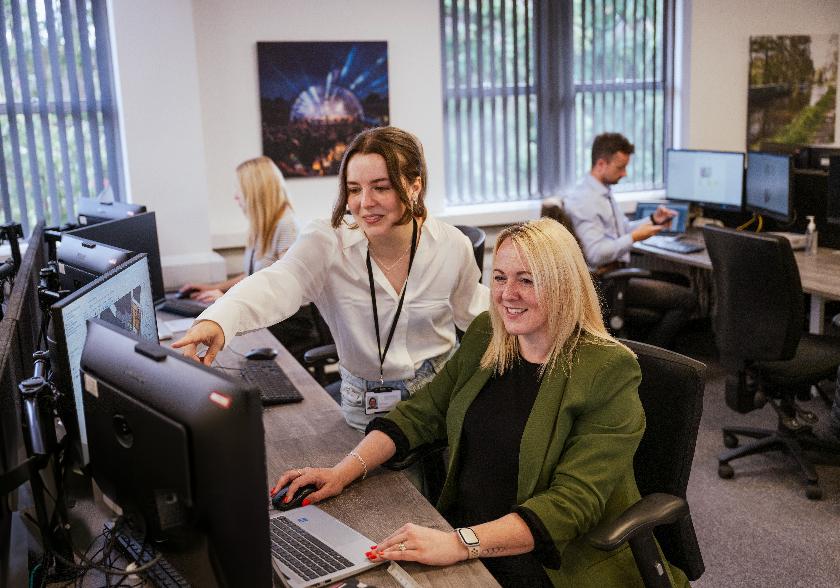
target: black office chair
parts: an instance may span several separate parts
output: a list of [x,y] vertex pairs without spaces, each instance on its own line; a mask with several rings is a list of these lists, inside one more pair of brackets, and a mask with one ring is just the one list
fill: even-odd
[[[840,339],[803,333],[804,303],[798,268],[788,240],[774,235],[741,232],[729,229],[706,226],[704,232],[707,250],[712,261],[716,298],[715,336],[722,364],[730,373],[726,381],[726,402],[729,407],[744,414],[769,403],[779,417],[776,430],[741,427],[723,428],[724,445],[731,449],[720,454],[718,473],[721,478],[732,478],[735,472],[729,462],[745,456],[779,450],[787,451],[797,462],[805,478],[807,498],[820,499],[822,492],[814,465],[803,453],[811,448],[840,454],[840,445],[819,439],[812,433],[816,415],[799,407],[796,400],[809,398],[811,385],[834,376],[840,363]],[[756,439],[738,448],[739,436]]]
[[480,272],[479,279],[480,283],[482,280],[485,247],[485,242],[486,236],[485,231],[478,227],[462,225],[456,225],[456,227],[470,239],[473,249],[476,262]]
[[[601,273],[592,272],[592,277],[600,296],[604,320],[608,328],[615,336],[625,338],[632,334],[638,337],[640,332],[656,324],[662,319],[662,313],[650,308],[626,306],[625,298],[630,278],[651,278],[652,272],[639,268],[619,268]],[[562,224],[575,238],[579,242],[572,220],[564,210],[562,201],[554,199],[546,199],[541,206],[541,216],[551,218]]]
[[622,341],[637,354],[642,376],[638,392],[646,415],[646,430],[634,458],[634,472],[642,500],[633,505],[615,520],[599,524],[586,535],[591,546],[610,552],[628,541],[646,588],[670,587],[661,558],[653,540],[654,535],[668,561],[681,569],[691,581],[698,579],[704,571],[704,564],[686,500],[686,491],[692,464],[701,414],[705,380],[705,365],[692,359],[658,347],[631,341]]
[[[340,389],[340,380],[336,381],[329,378],[324,369],[326,365],[337,363],[338,359],[336,347],[332,342],[332,336],[322,338],[331,342],[307,350],[303,355],[303,363],[312,370],[316,378],[335,401],[341,404]],[[477,227],[459,225],[455,226],[470,239],[475,259],[479,269],[479,283],[482,279],[483,265],[486,233]],[[325,330],[328,336],[329,330],[314,305],[310,305],[317,316],[316,324],[321,331]]]

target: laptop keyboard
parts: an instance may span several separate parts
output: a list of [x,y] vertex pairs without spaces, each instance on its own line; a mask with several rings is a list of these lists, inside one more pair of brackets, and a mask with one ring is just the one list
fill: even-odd
[[704,246],[698,243],[690,241],[676,240],[667,236],[655,235],[643,241],[644,244],[654,247],[673,252],[687,254],[699,252],[704,250]]
[[260,360],[250,360],[240,371],[242,377],[259,390],[263,405],[283,404],[303,401],[303,397],[279,366],[274,361]]
[[304,579],[309,580],[352,567],[353,563],[300,527],[286,518],[281,516],[270,519],[271,541],[271,547],[273,555]]

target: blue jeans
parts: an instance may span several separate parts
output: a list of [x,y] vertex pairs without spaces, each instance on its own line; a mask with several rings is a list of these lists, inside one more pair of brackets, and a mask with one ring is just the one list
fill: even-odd
[[381,385],[378,380],[372,381],[357,377],[352,374],[342,367],[338,368],[341,378],[341,409],[346,421],[351,427],[364,431],[369,423],[376,415],[367,415],[363,405],[364,395],[367,390],[376,388],[382,385],[401,390],[401,399],[405,400],[425,384],[431,381],[452,354],[448,352],[439,356],[424,361],[416,371],[413,378],[401,380],[385,380]]

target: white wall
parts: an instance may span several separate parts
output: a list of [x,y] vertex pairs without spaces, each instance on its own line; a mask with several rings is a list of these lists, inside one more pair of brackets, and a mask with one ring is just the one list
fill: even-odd
[[[749,37],[760,35],[821,34],[840,33],[840,0],[692,0],[691,5],[691,21],[688,57],[689,81],[687,104],[688,121],[684,127],[687,134],[682,147],[742,151],[746,149],[748,69],[749,61]],[[840,116],[837,120],[836,142],[840,143]]]
[[[424,145],[430,171],[427,199],[433,212],[442,208],[444,199],[442,115],[438,2],[433,0],[318,0],[253,0],[238,2],[227,0],[198,0],[193,3],[195,38],[208,185],[210,228],[215,246],[230,246],[243,243],[246,221],[232,199],[235,186],[235,168],[238,162],[262,154],[256,45],[257,41],[387,41],[391,123],[415,133]],[[290,196],[297,214],[304,221],[329,216],[338,189],[337,176],[322,178],[289,179]]]
[[[430,171],[428,195],[431,211],[440,214],[444,200],[442,114],[438,1],[434,0],[246,0],[111,0],[119,90],[121,96],[130,195],[157,210],[164,265],[177,270],[165,271],[167,285],[181,279],[199,279],[196,273],[217,275],[221,270],[209,253],[210,248],[242,245],[246,222],[232,200],[235,182],[234,167],[241,161],[261,153],[256,41],[381,40],[388,41],[391,122],[418,134],[425,147]],[[685,115],[681,147],[739,150],[745,149],[748,52],[748,36],[762,34],[820,34],[840,32],[840,0],[685,0],[690,18],[684,62],[688,76],[683,103]],[[336,177],[289,180],[291,196],[301,220],[327,216],[337,191]],[[498,222],[520,218],[523,211],[498,210]],[[469,211],[462,211],[455,221],[470,224]]]
[[116,81],[120,111],[129,200],[145,204],[156,212],[165,284],[170,287],[185,281],[221,280],[225,274],[224,261],[211,250],[204,134],[200,112],[200,95],[191,3],[186,0],[111,0],[111,15],[114,58],[117,65]]

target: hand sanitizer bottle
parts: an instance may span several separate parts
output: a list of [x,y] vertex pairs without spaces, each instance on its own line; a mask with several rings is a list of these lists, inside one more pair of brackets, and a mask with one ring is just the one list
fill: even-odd
[[806,243],[805,252],[809,255],[814,255],[817,253],[818,241],[818,234],[815,223],[815,217],[810,215],[806,217],[809,221],[806,230]]

